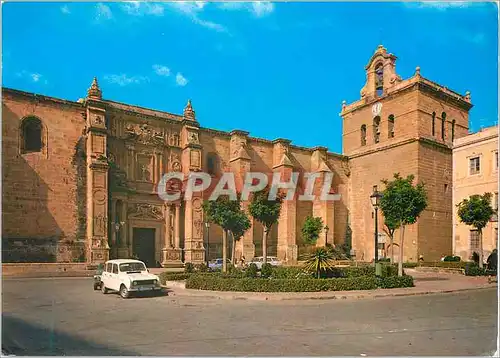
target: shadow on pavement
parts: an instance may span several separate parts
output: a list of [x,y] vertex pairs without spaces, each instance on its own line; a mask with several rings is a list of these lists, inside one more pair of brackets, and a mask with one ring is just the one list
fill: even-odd
[[[24,320],[16,318],[6,315],[2,315],[2,353],[19,356],[59,356],[63,355],[80,356],[135,356],[140,355],[136,352],[127,351],[91,342],[87,340],[69,334],[56,331],[30,323]],[[114,343],[119,344],[119,342]]]

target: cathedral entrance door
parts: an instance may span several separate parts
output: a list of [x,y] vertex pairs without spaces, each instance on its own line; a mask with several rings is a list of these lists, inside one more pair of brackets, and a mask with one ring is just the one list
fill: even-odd
[[133,228],[133,254],[137,256],[140,260],[144,262],[148,268],[152,268],[156,267],[155,260],[155,228]]

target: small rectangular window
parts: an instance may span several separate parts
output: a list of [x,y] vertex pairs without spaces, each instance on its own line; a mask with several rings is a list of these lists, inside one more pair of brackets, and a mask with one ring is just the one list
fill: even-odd
[[469,158],[469,174],[471,175],[475,175],[480,173],[480,157]]
[[117,264],[113,264],[113,272],[114,274],[118,274],[118,266]]
[[494,167],[495,171],[498,171],[499,161],[498,155],[498,151],[496,151],[494,156],[495,160]]
[[478,250],[480,245],[479,235],[479,231],[477,230],[470,230],[470,249],[471,253]]
[[106,266],[106,272],[110,272],[108,273],[112,272],[112,264],[110,263],[109,262]]

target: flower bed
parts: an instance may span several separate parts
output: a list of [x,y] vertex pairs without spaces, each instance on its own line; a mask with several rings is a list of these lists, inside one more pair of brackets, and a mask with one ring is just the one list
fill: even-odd
[[365,276],[346,278],[317,279],[311,278],[278,279],[268,278],[237,278],[218,275],[201,275],[195,274],[186,279],[186,289],[193,289],[219,291],[254,292],[308,292],[331,291],[364,290],[370,290],[380,288],[413,287],[413,277],[409,276],[404,276],[400,277],[396,276],[382,278],[378,278],[374,276]]
[[[228,273],[224,274],[220,272],[202,272],[198,271],[190,272],[164,272],[159,275],[160,280],[164,285],[166,281],[181,281],[186,280],[193,275],[199,275],[205,277],[247,278],[255,278],[264,276],[273,279],[312,279],[314,275],[304,271],[302,267],[290,266],[288,267],[283,266],[279,267],[272,267],[269,272],[259,273],[250,267],[245,270],[232,268]],[[375,276],[375,266],[366,266],[336,267],[322,273],[321,278],[353,278],[367,276]],[[382,264],[382,277],[386,277],[397,276],[397,265]]]

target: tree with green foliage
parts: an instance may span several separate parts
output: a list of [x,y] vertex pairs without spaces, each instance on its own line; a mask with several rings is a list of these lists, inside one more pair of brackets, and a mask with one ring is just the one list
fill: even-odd
[[323,228],[323,223],[322,218],[319,217],[307,216],[302,227],[301,231],[304,242],[311,245],[316,243]]
[[[220,196],[217,200],[213,201],[214,200],[205,201],[203,205],[206,220],[221,227],[223,232],[223,272],[227,272],[227,236],[228,232],[231,232],[234,240],[235,237],[241,238],[246,230],[250,227],[250,222],[247,216],[241,209],[240,200],[232,200],[227,196]],[[235,246],[233,241],[233,248]]]
[[283,193],[277,193],[275,200],[269,200],[269,186],[265,189],[253,194],[248,208],[250,214],[254,219],[262,224],[264,229],[262,246],[263,254],[263,263],[267,263],[267,243],[269,234],[273,225],[278,222],[284,197]]
[[236,242],[240,240],[248,229],[250,228],[251,224],[249,219],[245,213],[239,208],[233,212],[233,218],[229,221],[228,226],[228,231],[231,232],[232,240],[233,240],[232,245],[231,262],[234,267],[235,264],[235,252]]
[[386,221],[392,225],[397,225],[400,232],[398,273],[399,277],[403,275],[403,264],[404,234],[406,226],[415,223],[423,211],[427,206],[427,196],[423,182],[413,185],[414,175],[409,175],[404,179],[396,172],[392,181],[386,179],[381,181],[385,184],[385,189],[382,193],[383,195],[380,201],[380,207]]
[[492,193],[485,193],[482,195],[473,195],[457,204],[458,209],[457,213],[461,222],[473,227],[479,232],[479,267],[483,269],[483,252],[482,231],[488,223],[495,212],[491,205]]
[[394,236],[395,230],[399,228],[399,223],[395,222],[390,219],[386,218],[384,218],[384,225],[383,230],[387,235],[389,238],[390,242],[389,246],[391,251],[390,262],[392,265],[394,262]]

